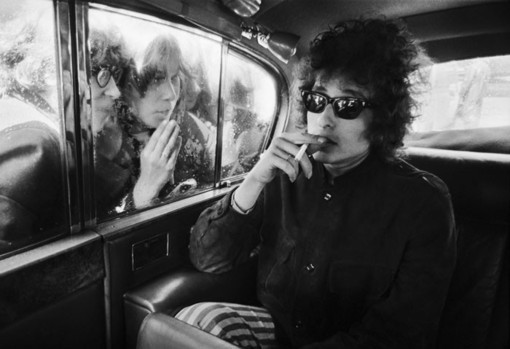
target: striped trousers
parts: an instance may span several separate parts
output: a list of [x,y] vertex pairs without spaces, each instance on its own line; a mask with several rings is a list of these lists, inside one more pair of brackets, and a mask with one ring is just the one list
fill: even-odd
[[241,348],[272,349],[279,348],[275,335],[275,329],[273,319],[265,308],[228,303],[202,302],[185,308],[175,315],[175,318],[192,325],[204,331],[212,334]]

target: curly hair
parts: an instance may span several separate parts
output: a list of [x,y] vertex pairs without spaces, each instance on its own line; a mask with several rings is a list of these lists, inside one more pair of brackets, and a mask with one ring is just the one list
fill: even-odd
[[137,67],[134,61],[130,63],[130,72],[127,83],[136,88],[142,97],[144,97],[149,85],[157,74],[161,69],[166,75],[166,62],[176,61],[179,62],[179,77],[181,81],[181,89],[184,90],[185,84],[193,78],[190,68],[185,64],[181,49],[177,40],[173,35],[168,33],[164,34],[160,34],[153,39],[148,45],[143,54],[141,66]]
[[118,28],[111,26],[103,28],[93,26],[90,31],[89,36],[91,67],[92,74],[96,75],[103,66],[111,67],[117,74],[120,81],[116,81],[119,86],[126,77],[125,71],[129,61],[129,56],[124,39]]
[[[299,88],[311,88],[320,74],[339,75],[372,92],[371,102],[378,106],[374,110],[374,116],[365,133],[372,149],[384,159],[391,161],[399,156],[399,149],[403,144],[403,139],[414,118],[413,111],[417,104],[413,96],[414,84],[424,80],[417,71],[428,59],[422,47],[414,41],[403,22],[383,19],[362,19],[343,22],[316,36],[310,45],[310,53],[300,63],[297,73]],[[306,126],[306,115],[302,103],[298,103],[299,117],[296,121],[298,126]]]
[[178,76],[180,80],[180,87],[178,100],[172,112],[172,118],[178,121],[182,119],[183,115],[186,111],[186,104],[184,98],[184,93],[193,82],[195,78],[190,68],[185,62],[178,40],[169,32],[163,34],[159,34],[152,39],[144,50],[140,54],[140,60],[138,65],[134,58],[130,59],[126,68],[126,77],[121,85],[122,95],[121,103],[117,106],[122,115],[121,120],[125,129],[128,133],[132,133],[138,130],[147,128],[138,116],[134,114],[129,101],[133,100],[135,92],[142,98],[144,98],[149,87],[159,73],[163,73],[166,79],[168,74],[167,69],[167,63],[177,60],[179,69]]

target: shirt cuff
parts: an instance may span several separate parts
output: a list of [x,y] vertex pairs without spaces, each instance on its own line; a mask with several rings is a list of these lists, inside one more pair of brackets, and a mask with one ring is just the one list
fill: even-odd
[[255,206],[253,206],[250,208],[246,210],[244,210],[239,206],[235,200],[235,197],[236,191],[234,191],[231,196],[230,205],[232,209],[239,213],[243,215],[247,215],[253,210]]

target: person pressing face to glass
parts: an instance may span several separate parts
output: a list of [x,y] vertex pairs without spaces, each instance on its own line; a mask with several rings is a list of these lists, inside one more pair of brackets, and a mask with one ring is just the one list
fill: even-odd
[[251,319],[246,318],[247,308],[218,303],[203,303],[183,309],[176,317],[203,329],[215,328],[227,340],[244,347],[254,347],[331,348],[434,348],[438,325],[455,263],[456,235],[450,197],[446,185],[435,176],[412,167],[399,156],[402,140],[412,120],[411,74],[415,74],[424,55],[402,23],[381,19],[365,19],[341,23],[320,34],[311,42],[310,52],[302,61],[296,76],[296,92],[300,105],[294,116],[298,129],[277,136],[241,185],[201,214],[190,234],[190,259],[199,271],[222,274],[243,264],[258,250],[257,294],[262,307],[251,307]]
[[97,136],[106,128],[112,125],[116,124],[116,115],[114,109],[114,103],[121,95],[118,85],[123,72],[123,67],[127,66],[127,56],[123,39],[116,28],[111,27],[101,30],[92,28],[89,35],[91,62],[91,73],[92,77],[90,81],[92,104],[91,102],[93,120],[92,125],[92,131],[93,135]]
[[129,153],[125,145],[125,138],[119,123],[115,106],[116,100],[120,98],[121,94],[119,86],[123,78],[128,59],[125,43],[118,29],[112,26],[97,26],[92,22],[89,38],[91,69],[90,87],[91,91],[92,124],[91,128],[94,139],[95,178],[97,215],[101,219],[120,207],[128,194],[134,180],[132,159],[133,155]]
[[197,181],[212,181],[212,148],[210,132],[202,122],[184,110],[185,104],[181,97],[184,85],[193,78],[184,64],[181,50],[176,39],[169,34],[163,34],[154,38],[144,51],[140,64],[131,63],[127,84],[124,90],[124,100],[130,107],[121,119],[128,134],[131,138],[134,153],[139,154],[138,179],[133,189],[133,202],[135,207],[143,207],[170,196],[178,184],[186,180],[196,186]]
[[99,135],[104,129],[113,124],[115,124],[115,114],[113,113],[115,100],[121,96],[121,94],[116,81],[118,81],[120,73],[115,66],[105,65],[97,65],[92,68],[91,91],[92,92],[91,96],[93,101],[92,106],[92,112],[94,116],[94,120],[92,124],[92,131],[95,136]]

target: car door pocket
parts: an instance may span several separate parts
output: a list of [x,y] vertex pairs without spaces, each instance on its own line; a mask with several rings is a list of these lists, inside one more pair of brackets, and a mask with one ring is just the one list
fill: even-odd
[[169,237],[166,233],[132,244],[132,270],[134,271],[140,269],[145,266],[162,258],[168,256],[169,246]]

